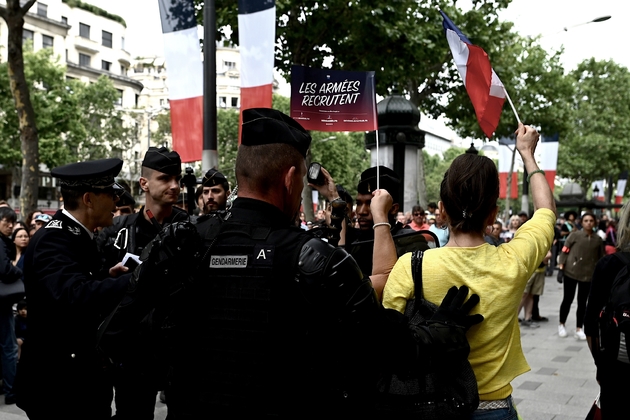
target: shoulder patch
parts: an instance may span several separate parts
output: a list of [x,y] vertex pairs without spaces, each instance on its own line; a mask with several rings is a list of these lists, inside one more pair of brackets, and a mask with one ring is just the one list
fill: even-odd
[[62,229],[62,220],[53,219],[43,228],[47,229],[54,228],[58,229]]
[[67,229],[73,234],[79,236],[81,233],[80,228],[78,227],[68,226]]

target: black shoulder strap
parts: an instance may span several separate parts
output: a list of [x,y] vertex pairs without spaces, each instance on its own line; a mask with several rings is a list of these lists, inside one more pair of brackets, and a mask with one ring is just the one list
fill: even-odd
[[413,251],[411,259],[412,270],[412,274],[414,285],[414,295],[416,300],[420,301],[423,297],[422,267],[422,264],[424,251]]
[[620,259],[624,265],[630,265],[630,253],[626,252],[617,252],[612,255],[614,255]]

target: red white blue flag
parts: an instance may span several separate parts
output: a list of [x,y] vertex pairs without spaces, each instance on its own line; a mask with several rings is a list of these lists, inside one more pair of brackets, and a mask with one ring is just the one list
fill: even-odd
[[276,9],[274,0],[238,0],[239,45],[241,62],[241,110],[260,107],[272,108],[272,95],[275,43],[275,25]]
[[476,113],[477,119],[482,130],[487,137],[491,138],[498,125],[505,98],[505,91],[502,83],[492,68],[487,54],[483,49],[472,44],[469,40],[441,10],[440,12],[443,18],[443,25],[448,43],[454,59]]
[[552,191],[554,190],[555,184],[555,180],[557,169],[557,165],[559,141],[559,136],[558,133],[550,136],[544,135],[541,136],[540,166],[540,167],[545,173],[546,179]]
[[193,0],[159,0],[159,4],[164,44],[164,52],[168,74],[167,84],[169,91],[169,101],[171,117],[171,127],[173,143],[173,149],[179,153],[183,162],[191,162],[201,160],[203,146],[203,68]]
[[628,171],[626,170],[627,171],[623,171],[619,178],[617,185],[617,189],[615,199],[615,204],[622,204],[623,196],[624,198],[625,191],[628,175]]

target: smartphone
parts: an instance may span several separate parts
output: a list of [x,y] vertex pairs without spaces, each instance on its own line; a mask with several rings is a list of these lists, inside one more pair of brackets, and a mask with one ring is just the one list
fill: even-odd
[[321,164],[317,163],[318,162],[314,162],[310,164],[307,173],[307,179],[309,183],[316,185],[324,185],[325,181],[324,175],[321,171]]

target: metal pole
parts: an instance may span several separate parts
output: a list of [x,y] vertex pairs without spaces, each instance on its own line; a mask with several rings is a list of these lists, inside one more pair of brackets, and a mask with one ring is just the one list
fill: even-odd
[[202,168],[204,172],[212,168],[218,168],[217,135],[217,118],[216,95],[216,27],[215,0],[204,0],[204,96],[204,128],[202,160]]
[[151,122],[151,114],[149,113],[147,113],[147,122],[148,120],[147,127],[148,132],[147,137],[147,152],[150,147],[151,141],[151,126],[150,128]]

